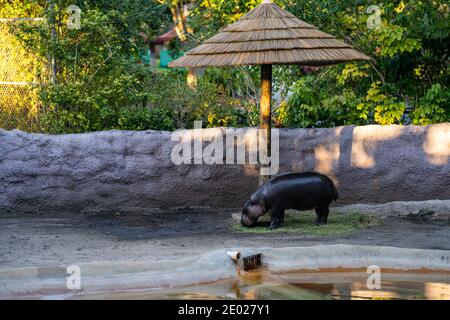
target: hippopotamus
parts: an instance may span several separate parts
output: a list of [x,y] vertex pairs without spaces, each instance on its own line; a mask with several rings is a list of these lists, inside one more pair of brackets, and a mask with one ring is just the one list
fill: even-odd
[[329,212],[329,206],[333,200],[336,201],[339,196],[335,186],[330,178],[322,174],[315,172],[304,172],[302,173],[288,173],[277,176],[268,181],[262,185],[250,196],[243,209],[241,220],[242,225],[248,227],[255,226],[259,217],[271,210],[271,216],[270,229],[275,229],[283,225],[284,219],[284,214],[286,209],[302,210],[310,210],[315,209],[316,215],[315,225],[320,225],[327,224],[327,220]]

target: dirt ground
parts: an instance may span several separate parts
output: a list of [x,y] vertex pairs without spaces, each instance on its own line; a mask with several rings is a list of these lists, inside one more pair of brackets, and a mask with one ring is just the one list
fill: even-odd
[[306,246],[324,244],[347,244],[389,246],[409,248],[450,250],[450,218],[428,219],[426,215],[412,216],[408,215],[387,217],[382,225],[358,231],[349,235],[324,237],[296,234],[279,233],[271,234],[246,234],[232,232],[230,226],[233,222],[230,210],[214,212],[199,212],[188,210],[171,213],[152,213],[147,215],[109,214],[70,215],[66,214],[36,214],[30,215],[8,214],[0,214],[0,268],[43,266],[58,266],[86,262],[126,260],[133,261],[154,260],[181,257],[198,254],[221,248]]

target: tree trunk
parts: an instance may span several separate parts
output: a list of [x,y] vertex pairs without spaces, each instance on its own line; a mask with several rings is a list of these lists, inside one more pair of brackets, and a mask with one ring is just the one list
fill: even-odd
[[194,68],[190,68],[188,69],[187,80],[187,84],[189,88],[194,89],[197,87],[197,76],[196,69]]

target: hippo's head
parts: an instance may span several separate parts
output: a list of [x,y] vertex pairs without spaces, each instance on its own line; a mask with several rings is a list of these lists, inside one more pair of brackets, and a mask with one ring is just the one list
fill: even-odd
[[262,206],[259,204],[253,204],[249,201],[248,200],[243,209],[241,220],[241,224],[246,227],[251,227],[255,226],[258,218],[264,214],[264,210]]

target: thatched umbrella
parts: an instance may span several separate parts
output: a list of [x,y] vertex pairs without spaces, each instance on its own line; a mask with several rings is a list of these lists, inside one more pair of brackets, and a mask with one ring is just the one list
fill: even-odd
[[320,31],[315,27],[299,19],[294,15],[278,6],[270,1],[265,1],[252,10],[236,22],[226,27],[223,31],[207,40],[199,46],[187,52],[186,55],[172,62],[169,67],[186,67],[195,68],[212,66],[217,67],[222,67],[246,65],[261,65],[260,128],[267,130],[268,151],[270,156],[271,123],[272,69],[272,65],[277,64],[283,65],[292,64],[312,66],[325,66],[353,60],[369,60],[369,57],[357,51],[347,44],[326,33]]

